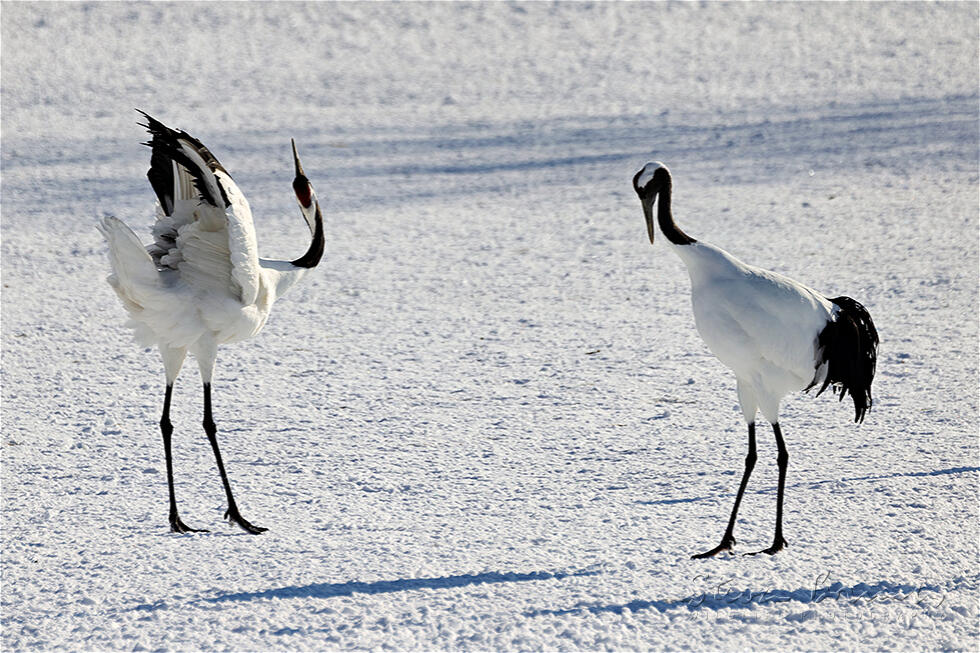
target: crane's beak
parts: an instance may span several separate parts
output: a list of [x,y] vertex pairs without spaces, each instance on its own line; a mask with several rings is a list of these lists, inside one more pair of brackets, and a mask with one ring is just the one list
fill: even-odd
[[653,205],[656,198],[656,193],[650,193],[646,196],[641,198],[641,202],[643,210],[649,238],[651,244],[654,244],[655,232],[653,209]]
[[292,151],[294,158],[295,167],[295,171],[296,177],[305,177],[305,176],[298,154],[296,146],[294,139],[291,139]]

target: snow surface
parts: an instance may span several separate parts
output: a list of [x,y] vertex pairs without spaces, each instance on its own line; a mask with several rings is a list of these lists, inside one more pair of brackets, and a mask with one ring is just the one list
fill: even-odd
[[[4,650],[455,649],[976,649],[978,645],[978,34],[977,3],[632,4],[254,4],[4,3],[2,7],[2,643]],[[309,235],[291,193],[291,136],[325,207],[329,248],[319,270],[278,304],[263,334],[220,351],[213,398],[223,452],[245,518],[272,530],[254,537],[223,524],[224,496],[201,423],[200,391],[193,363],[178,382],[173,415],[178,499],[184,521],[211,533],[180,537],[167,532],[165,467],[158,429],[164,374],[156,352],[134,346],[106,277],[106,247],[93,225],[106,212],[124,219],[149,241],[153,194],[144,177],[149,157],[134,106],[190,132],[210,146],[251,200],[262,256],[293,257],[305,251]],[[870,309],[882,337],[874,407],[861,427],[852,424],[850,406],[802,394],[786,400],[781,419],[790,453],[785,529],[791,547],[776,556],[691,561],[689,555],[718,544],[741,473],[745,436],[731,375],[707,350],[694,330],[684,269],[662,244],[650,248],[630,178],[654,157],[674,171],[676,217],[687,233],[831,294],[853,295]],[[758,463],[736,528],[739,552],[768,546],[774,520],[775,446],[763,425]]]

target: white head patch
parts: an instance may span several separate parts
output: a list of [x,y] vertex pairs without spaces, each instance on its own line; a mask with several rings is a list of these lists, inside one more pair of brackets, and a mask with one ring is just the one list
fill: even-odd
[[654,174],[658,169],[662,168],[666,169],[666,166],[662,163],[658,161],[652,161],[654,162],[649,162],[642,168],[641,173],[637,180],[637,184],[639,188],[644,188],[647,184],[652,179]]

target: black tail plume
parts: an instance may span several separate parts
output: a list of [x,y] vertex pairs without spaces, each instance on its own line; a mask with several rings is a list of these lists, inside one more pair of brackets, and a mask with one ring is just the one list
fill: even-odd
[[841,401],[848,392],[851,396],[855,407],[855,422],[862,422],[867,411],[872,406],[871,386],[875,372],[879,340],[877,332],[870,315],[863,305],[851,298],[842,296],[829,300],[839,308],[836,320],[830,323],[818,334],[818,369],[826,363],[827,373],[817,397],[829,386],[833,384],[833,391]]

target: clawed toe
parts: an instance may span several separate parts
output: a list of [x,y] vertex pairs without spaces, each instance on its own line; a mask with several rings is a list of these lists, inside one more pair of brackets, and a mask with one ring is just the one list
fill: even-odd
[[718,554],[724,551],[731,552],[732,548],[736,543],[735,538],[731,537],[730,538],[726,538],[716,547],[708,551],[698,554],[692,555],[691,559],[703,559],[716,556]]
[[245,531],[251,534],[260,534],[268,530],[268,528],[253,525],[245,519],[235,510],[230,509],[225,513],[225,517],[229,522],[237,525]]
[[192,528],[183,523],[177,516],[170,519],[171,532],[181,534],[201,532],[208,532],[207,529],[198,529]]
[[744,554],[747,555],[751,555],[752,556],[762,554],[773,555],[781,550],[788,545],[784,539],[779,538],[768,548],[760,551]]

